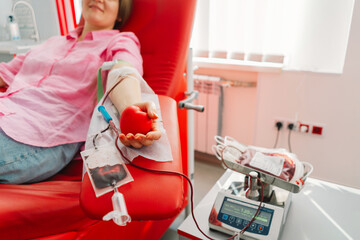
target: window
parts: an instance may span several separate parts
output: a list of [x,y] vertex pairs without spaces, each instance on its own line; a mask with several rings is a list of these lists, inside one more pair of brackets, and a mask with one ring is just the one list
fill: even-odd
[[81,18],[82,10],[82,4],[81,6],[82,1],[80,0],[73,0],[74,4],[75,12],[76,19],[76,23],[79,23]]
[[243,65],[256,63],[261,66],[269,64],[289,70],[295,70],[336,73],[341,73],[343,68],[351,22],[354,0],[241,0],[198,0],[191,46],[194,51],[195,61],[210,61]]

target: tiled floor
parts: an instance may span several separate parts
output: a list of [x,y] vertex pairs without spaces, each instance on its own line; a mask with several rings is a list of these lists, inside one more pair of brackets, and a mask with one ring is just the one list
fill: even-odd
[[[225,171],[223,168],[217,165],[211,164],[201,161],[195,161],[194,172],[194,205],[196,206],[205,195],[222,175]],[[180,225],[184,218],[184,212],[174,222],[167,232],[164,235],[160,240],[178,240],[177,229]]]

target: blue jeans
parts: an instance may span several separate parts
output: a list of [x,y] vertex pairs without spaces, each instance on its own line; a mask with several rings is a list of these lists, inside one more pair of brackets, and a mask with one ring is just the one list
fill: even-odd
[[16,141],[8,137],[0,128],[0,184],[13,184],[32,183],[42,181],[56,174],[70,162],[78,151],[82,143],[73,143],[50,147],[38,147],[25,144]]

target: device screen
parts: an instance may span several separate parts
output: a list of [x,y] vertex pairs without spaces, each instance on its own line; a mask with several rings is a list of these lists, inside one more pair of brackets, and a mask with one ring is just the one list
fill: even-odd
[[[233,217],[249,221],[252,219],[257,210],[256,208],[252,208],[230,200],[230,201],[226,198],[224,202],[220,211],[221,213],[233,216]],[[260,224],[267,227],[270,225],[271,219],[273,214],[273,210],[269,209],[266,209],[262,208],[259,213],[256,217],[254,221],[255,223]]]

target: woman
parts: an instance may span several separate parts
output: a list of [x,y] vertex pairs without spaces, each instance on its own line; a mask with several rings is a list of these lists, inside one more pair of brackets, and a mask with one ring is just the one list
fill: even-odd
[[[82,4],[84,24],[66,36],[51,38],[39,46],[31,50],[23,56],[18,56],[8,63],[0,63],[0,87],[8,87],[6,92],[0,95],[0,183],[20,184],[41,181],[57,173],[71,160],[85,140],[92,112],[95,105],[96,82],[95,78],[97,70],[105,61],[118,60],[124,60],[113,66],[113,69],[131,65],[142,75],[142,61],[138,39],[133,33],[112,30],[116,26],[123,25],[129,16],[131,7],[131,0],[83,0]],[[141,102],[139,83],[132,75],[122,80],[111,93],[110,97],[115,106],[120,113],[129,105],[137,105],[147,112],[149,117],[155,120],[157,116],[154,104],[150,102]],[[162,135],[154,120],[152,130],[146,135],[136,134],[120,135],[120,139],[124,145],[139,148],[145,145],[150,145]]]

